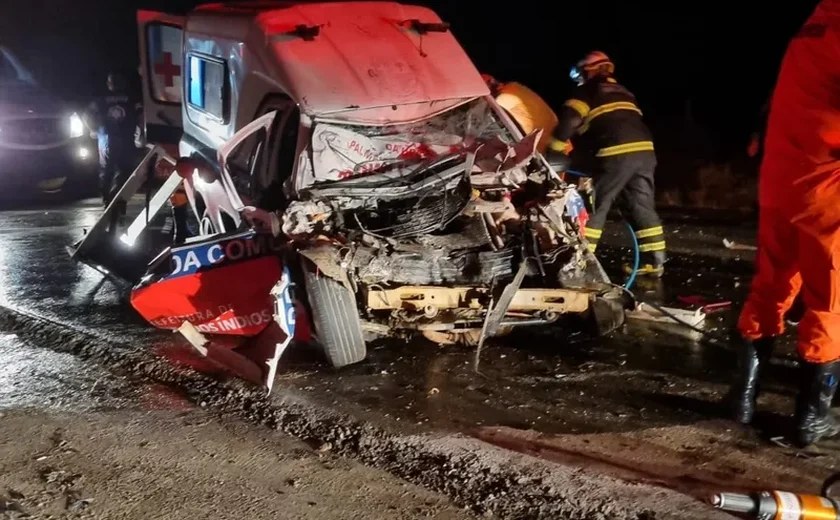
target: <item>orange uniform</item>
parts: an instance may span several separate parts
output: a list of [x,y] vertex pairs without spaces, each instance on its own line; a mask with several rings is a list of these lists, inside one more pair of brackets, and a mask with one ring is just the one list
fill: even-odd
[[840,359],[840,0],[823,0],[800,31],[791,41],[784,57],[771,104],[759,183],[759,216],[757,268],[750,293],[739,320],[739,331],[749,340],[780,335],[784,330],[784,316],[801,287],[807,310],[799,325],[798,352],[809,363],[827,363]]
[[539,128],[543,129],[543,133],[536,149],[541,153],[545,152],[552,138],[552,134],[558,123],[558,117],[547,103],[537,94],[532,90],[519,83],[513,82],[502,84],[495,101],[510,114],[526,135]]

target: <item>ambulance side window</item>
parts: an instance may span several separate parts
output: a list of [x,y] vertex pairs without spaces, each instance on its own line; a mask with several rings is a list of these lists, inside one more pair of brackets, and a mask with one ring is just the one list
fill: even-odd
[[212,118],[220,122],[227,122],[226,83],[227,74],[225,61],[192,53],[187,55],[188,69],[187,101],[190,107],[205,113]]

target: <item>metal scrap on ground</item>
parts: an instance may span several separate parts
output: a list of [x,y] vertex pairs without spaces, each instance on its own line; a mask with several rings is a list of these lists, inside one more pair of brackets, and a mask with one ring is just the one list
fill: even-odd
[[724,238],[723,243],[726,248],[732,250],[739,250],[756,251],[757,247],[752,245],[744,244],[740,244],[733,241],[727,240],[729,239]]

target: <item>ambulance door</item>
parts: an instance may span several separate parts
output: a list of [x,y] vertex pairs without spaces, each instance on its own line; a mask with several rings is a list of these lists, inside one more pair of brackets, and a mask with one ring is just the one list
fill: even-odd
[[184,74],[183,57],[183,35],[185,17],[150,11],[138,11],[137,17],[140,49],[140,73],[142,78],[144,122],[146,142],[154,144],[177,145],[183,132],[182,117],[183,81]]

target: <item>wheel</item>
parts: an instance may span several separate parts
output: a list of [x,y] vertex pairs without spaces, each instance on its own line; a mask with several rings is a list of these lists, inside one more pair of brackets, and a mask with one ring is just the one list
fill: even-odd
[[312,319],[317,337],[326,357],[336,369],[362,361],[366,356],[366,346],[361,326],[361,322],[354,294],[341,283],[331,278],[316,273],[313,265],[304,265],[303,271],[306,291],[312,313]]

